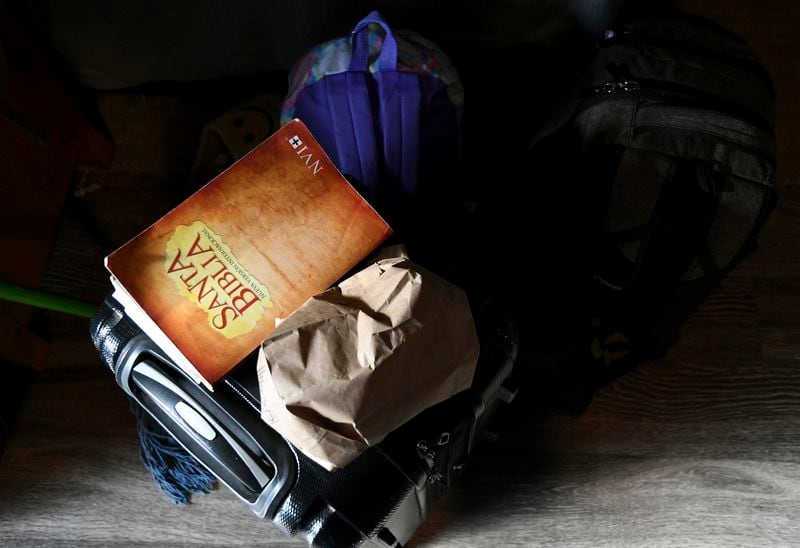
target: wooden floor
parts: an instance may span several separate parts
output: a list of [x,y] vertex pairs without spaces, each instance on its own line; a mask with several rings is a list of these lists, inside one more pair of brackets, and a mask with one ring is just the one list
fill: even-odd
[[[669,358],[637,370],[599,392],[588,412],[576,419],[545,413],[522,401],[491,451],[485,452],[415,536],[414,545],[468,547],[499,546],[800,546],[800,180],[795,169],[782,179],[781,202],[761,236],[762,249],[725,282],[691,320]],[[160,493],[139,461],[133,419],[125,399],[88,340],[88,322],[53,314],[48,317],[53,342],[49,366],[30,390],[0,468],[0,546],[19,547],[303,546],[303,542],[284,538],[270,523],[257,520],[225,488],[177,508]],[[108,285],[101,266],[101,256],[151,221],[179,196],[196,149],[201,124],[247,97],[229,93],[223,97],[102,95],[98,104],[119,149],[112,172],[84,173],[69,204],[45,286],[98,302]],[[798,125],[782,130],[789,139]]]

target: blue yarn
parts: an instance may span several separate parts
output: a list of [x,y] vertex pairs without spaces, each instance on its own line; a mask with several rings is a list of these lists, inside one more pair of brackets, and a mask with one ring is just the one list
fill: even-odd
[[190,495],[197,493],[207,494],[215,488],[216,479],[159,424],[135,402],[131,401],[131,409],[136,418],[140,447],[140,456],[144,465],[150,472],[155,482],[172,501],[180,505],[190,504]]

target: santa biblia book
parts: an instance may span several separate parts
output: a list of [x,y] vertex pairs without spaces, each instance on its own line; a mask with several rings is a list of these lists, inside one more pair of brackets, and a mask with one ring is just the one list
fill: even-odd
[[392,234],[389,226],[340,173],[301,121],[293,120],[144,231],[104,259],[110,275],[115,297],[123,306],[127,315],[191,378],[213,390],[212,385],[255,349],[279,323],[310,297],[325,290]]

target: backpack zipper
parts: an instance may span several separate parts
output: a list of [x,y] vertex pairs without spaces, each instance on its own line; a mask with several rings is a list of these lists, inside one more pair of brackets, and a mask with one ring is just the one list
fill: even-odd
[[711,131],[689,128],[655,124],[648,124],[639,126],[634,129],[634,134],[640,134],[655,130],[659,132],[680,135],[691,135],[703,137],[713,137],[714,139],[725,143],[732,148],[739,150],[748,154],[770,166],[774,166],[774,161],[770,159],[760,151],[747,146]]
[[641,87],[639,82],[631,80],[622,80],[624,81],[612,82],[607,82],[593,89],[593,93],[596,95],[610,94],[618,92],[627,92],[640,91]]
[[675,106],[686,106],[716,112],[726,116],[731,117],[760,129],[769,135],[773,135],[773,128],[756,113],[735,103],[712,94],[703,92],[687,85],[646,79],[625,80],[606,82],[592,89],[589,96],[596,99],[591,100],[578,111],[576,115],[595,104],[605,96],[620,93],[645,92],[653,92],[659,98],[664,99],[668,98],[679,100]]
[[730,55],[723,54],[680,43],[666,38],[649,36],[626,29],[619,31],[610,30],[606,32],[606,36],[598,45],[598,49],[604,49],[618,45],[639,43],[676,49],[689,54],[707,58],[742,70],[751,74],[766,88],[771,97],[775,96],[774,86],[768,72],[761,63],[754,59],[746,59]]

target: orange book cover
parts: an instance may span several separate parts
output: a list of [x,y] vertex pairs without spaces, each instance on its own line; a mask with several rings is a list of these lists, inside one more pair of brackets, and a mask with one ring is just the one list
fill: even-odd
[[391,234],[391,228],[349,184],[302,123],[295,119],[136,237],[106,257],[106,267],[129,315],[183,368],[193,367],[207,383],[214,383],[251,352],[272,332],[278,320],[284,319],[310,297],[328,288]]

